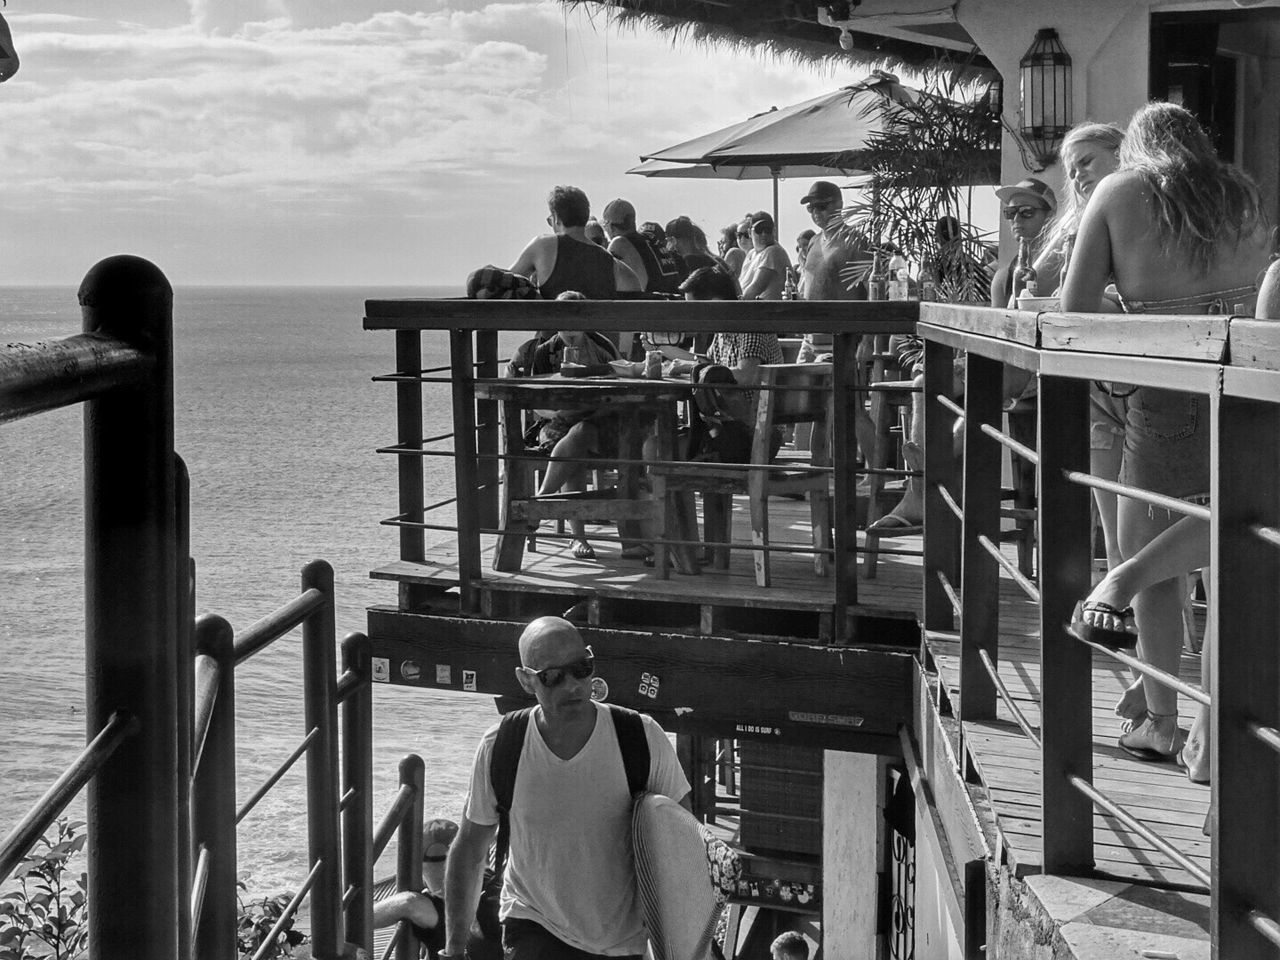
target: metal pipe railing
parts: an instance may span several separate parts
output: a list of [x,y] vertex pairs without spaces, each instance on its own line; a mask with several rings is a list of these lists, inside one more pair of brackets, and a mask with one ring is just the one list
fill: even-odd
[[56,340],[28,344],[10,343],[0,355],[0,422],[11,421],[97,398],[118,389],[145,385],[156,371],[157,357],[131,340],[114,336],[107,332],[88,332]]
[[[280,916],[254,954],[252,960],[261,960],[270,955],[279,937],[292,922],[302,901],[310,892],[324,871],[325,861],[321,860],[314,863],[301,886],[282,911]],[[317,952],[313,948],[313,956]],[[314,943],[314,932],[312,938]]]
[[254,792],[236,812],[236,823],[241,822],[292,767],[305,755],[309,752],[312,746],[320,737],[320,729],[314,726],[293,751]]
[[[408,755],[399,764],[400,783],[411,788],[412,794],[411,804],[400,821],[397,842],[397,890],[420,892],[423,888],[423,836],[422,832],[424,803],[424,764],[420,757]],[[397,948],[397,960],[416,960],[419,950],[419,942],[413,927],[405,920],[400,925],[404,932]]]
[[349,891],[355,891],[351,899],[343,898],[343,916],[346,942],[359,945],[367,956],[372,954],[373,922],[372,909],[373,859],[370,855],[372,812],[373,703],[369,639],[362,632],[347,635],[342,642],[342,660],[344,672],[337,688],[337,696],[341,704],[343,745],[342,754],[342,779],[343,795],[341,799],[343,876]]
[[139,731],[140,725],[136,719],[120,713],[113,713],[103,728],[33,806],[0,844],[0,882],[6,880],[12,872],[68,805],[102,768],[125,740]]
[[235,636],[235,657],[237,665],[245,661],[294,629],[323,608],[330,601],[323,591],[316,588],[308,587],[303,589],[302,593]]

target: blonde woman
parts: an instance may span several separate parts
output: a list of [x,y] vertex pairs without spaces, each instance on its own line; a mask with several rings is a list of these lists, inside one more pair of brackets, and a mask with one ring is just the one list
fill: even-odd
[[[1080,222],[1078,238],[1062,292],[1062,308],[1071,312],[1099,312],[1108,280],[1114,279],[1118,301],[1125,312],[1181,315],[1254,310],[1257,274],[1267,263],[1271,239],[1257,184],[1240,171],[1218,159],[1207,136],[1193,115],[1177,105],[1151,102],[1132,118],[1121,146],[1119,169],[1097,185]],[[1124,497],[1118,507],[1118,545],[1122,559],[1080,605],[1074,626],[1078,633],[1114,647],[1137,645],[1142,659],[1176,676],[1182,643],[1181,595],[1186,573],[1207,563],[1207,526]],[[1193,394],[1141,386],[1128,400],[1120,482],[1197,503],[1206,500],[1209,486],[1209,422],[1207,398]],[[1144,677],[1142,684],[1145,712],[1119,740],[1120,747],[1140,760],[1170,760],[1179,752],[1181,737],[1177,722],[1177,693]],[[1162,550],[1144,549],[1159,540]]]

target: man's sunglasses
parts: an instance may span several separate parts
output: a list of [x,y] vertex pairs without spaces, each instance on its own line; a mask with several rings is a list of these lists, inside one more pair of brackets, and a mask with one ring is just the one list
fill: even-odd
[[1045,211],[1046,208],[1041,208],[1030,206],[1021,206],[1014,208],[1006,208],[1001,211],[1001,215],[1006,221],[1023,220],[1027,220],[1031,219]]
[[554,688],[560,686],[568,676],[578,679],[584,679],[593,675],[595,671],[594,662],[594,656],[591,646],[585,646],[586,656],[578,661],[566,665],[550,667],[537,671],[522,667],[526,672],[533,673],[545,688]]

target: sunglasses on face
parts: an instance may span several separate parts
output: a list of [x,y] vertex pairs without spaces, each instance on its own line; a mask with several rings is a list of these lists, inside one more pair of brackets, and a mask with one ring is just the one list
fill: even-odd
[[1031,206],[1021,206],[1014,208],[1006,208],[1001,211],[1001,215],[1006,221],[1023,220],[1029,220],[1044,212],[1044,208],[1039,208]]
[[586,657],[566,665],[550,667],[537,671],[533,671],[528,668],[521,668],[535,675],[540,683],[547,688],[554,688],[560,686],[568,676],[578,679],[584,679],[593,675],[595,671],[594,664],[594,656],[591,646],[586,646]]

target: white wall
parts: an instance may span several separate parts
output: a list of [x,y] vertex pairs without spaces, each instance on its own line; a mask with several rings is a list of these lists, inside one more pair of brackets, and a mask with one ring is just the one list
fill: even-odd
[[918,960],[964,960],[962,947],[943,900],[944,893],[940,885],[950,881],[939,873],[945,868],[932,857],[932,845],[923,840],[924,832],[932,827],[923,821],[917,808],[915,858],[915,944],[914,957]]

